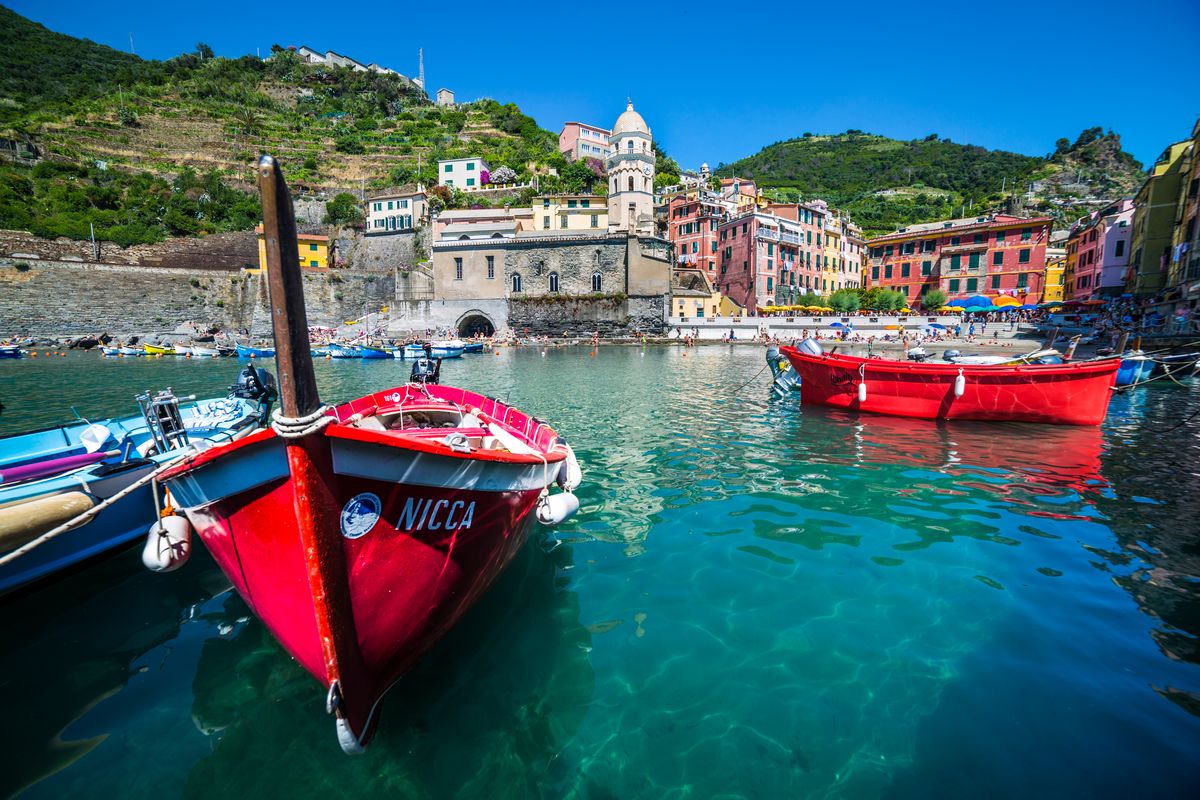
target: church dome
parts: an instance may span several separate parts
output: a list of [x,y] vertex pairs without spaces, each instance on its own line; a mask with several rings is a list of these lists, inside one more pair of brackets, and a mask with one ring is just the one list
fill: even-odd
[[629,101],[626,109],[618,118],[611,132],[612,137],[627,133],[642,133],[648,136],[650,135],[650,131],[646,123],[640,114],[634,110],[632,102]]

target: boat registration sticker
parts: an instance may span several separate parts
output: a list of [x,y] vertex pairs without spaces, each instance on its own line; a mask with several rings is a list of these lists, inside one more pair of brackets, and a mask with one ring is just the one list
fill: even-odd
[[365,535],[372,530],[380,518],[382,506],[380,498],[375,493],[365,492],[354,497],[345,504],[340,515],[341,532],[345,538],[356,539]]

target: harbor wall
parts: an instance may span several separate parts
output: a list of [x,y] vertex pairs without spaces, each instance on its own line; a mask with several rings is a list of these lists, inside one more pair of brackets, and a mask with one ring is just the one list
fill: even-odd
[[[38,259],[0,260],[0,336],[13,335],[51,336],[102,333],[120,334],[170,331],[187,321],[231,331],[246,330],[257,335],[270,333],[266,276],[257,272],[110,264]],[[333,327],[389,305],[395,295],[395,274],[358,270],[304,271],[304,286],[310,324]]]

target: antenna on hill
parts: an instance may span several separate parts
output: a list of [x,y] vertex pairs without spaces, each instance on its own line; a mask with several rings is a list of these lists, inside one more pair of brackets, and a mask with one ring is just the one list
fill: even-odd
[[418,80],[421,87],[424,91],[426,89],[424,68],[423,63],[423,48],[419,48],[419,76]]
[[134,38],[132,32],[129,33],[130,45],[130,50],[131,54],[136,54],[134,47]]

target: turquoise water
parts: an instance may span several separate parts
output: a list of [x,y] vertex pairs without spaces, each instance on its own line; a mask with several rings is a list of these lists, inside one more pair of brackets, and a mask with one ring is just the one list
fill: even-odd
[[[318,686],[272,641],[204,553],[175,575],[148,575],[132,550],[0,604],[0,683],[8,713],[0,732],[0,794],[27,797],[187,797],[672,798],[1193,797],[1200,774],[1200,473],[1200,419],[1164,432],[1200,407],[1200,384],[1154,386],[1116,397],[1102,430],[1006,424],[941,424],[824,412],[772,399],[763,373],[760,351],[752,348],[504,350],[445,364],[444,381],[486,391],[547,419],[572,440],[585,469],[581,514],[526,550],[465,620],[386,697],[379,736],[363,758],[342,756]],[[76,408],[93,416],[130,412],[133,392],[165,385],[204,396],[221,392],[237,371],[230,361],[112,360],[74,353],[70,358],[0,363],[1,432],[53,422]],[[404,363],[333,361],[316,365],[323,396],[333,401],[403,381]]]

